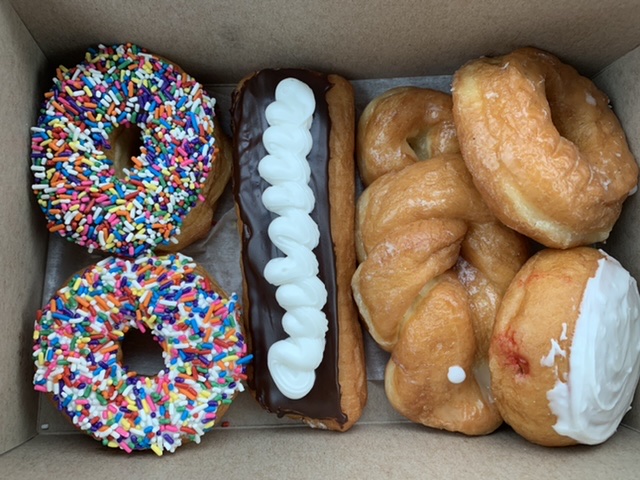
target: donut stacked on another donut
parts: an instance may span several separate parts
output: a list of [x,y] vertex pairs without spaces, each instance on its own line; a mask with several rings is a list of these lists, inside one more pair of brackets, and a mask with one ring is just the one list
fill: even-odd
[[[180,249],[205,234],[210,229],[214,204],[229,179],[231,163],[224,145],[227,141],[214,126],[214,101],[204,91],[201,85],[174,64],[149,54],[133,44],[89,50],[84,61],[72,69],[59,68],[51,91],[45,95],[46,100],[36,127],[32,128],[32,169],[35,179],[33,189],[47,218],[49,229],[91,250],[98,249],[129,257],[154,249],[175,250],[177,243]],[[140,148],[131,155],[131,142],[135,143],[133,125],[140,128]]]
[[[149,449],[160,455],[166,450],[172,452],[185,441],[199,442],[201,438],[225,412],[236,393],[243,390],[241,381],[246,379],[244,366],[250,359],[238,323],[237,297],[228,297],[210,277],[188,257],[179,254],[162,257],[143,256],[133,260],[110,257],[76,274],[55,294],[38,314],[34,331],[35,390],[51,393],[56,404],[78,428],[90,434],[105,445],[127,451]],[[148,328],[162,347],[165,366],[155,377],[140,376],[120,364],[120,341],[131,327],[145,332]]]
[[503,57],[478,59],[470,62],[455,73],[453,83],[453,113],[463,156],[479,191],[492,212],[508,226],[548,247],[565,248],[605,241],[618,217],[625,199],[637,189],[638,169],[618,120],[609,106],[608,98],[589,80],[550,54],[533,48],[523,48]]

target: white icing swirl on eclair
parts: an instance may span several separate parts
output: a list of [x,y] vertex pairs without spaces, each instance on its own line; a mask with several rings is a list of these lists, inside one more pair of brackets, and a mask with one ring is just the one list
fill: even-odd
[[588,280],[580,308],[570,349],[569,372],[567,378],[557,380],[555,387],[546,393],[552,413],[557,416],[557,421],[553,428],[558,434],[570,437],[581,443],[593,445],[604,442],[615,432],[625,413],[629,410],[640,375],[640,297],[635,279],[613,258],[602,252],[604,256],[599,262],[595,276]]
[[271,284],[278,287],[276,291],[276,300],[285,311],[282,321],[283,329],[290,337],[274,343],[268,350],[268,368],[276,386],[283,395],[291,399],[302,399],[312,388],[315,382],[315,370],[321,363],[325,346],[325,336],[328,326],[327,318],[322,310],[327,300],[326,287],[318,277],[318,261],[312,250],[318,245],[320,236],[318,226],[309,215],[315,206],[315,197],[309,186],[310,168],[306,158],[313,145],[310,128],[315,107],[314,92],[304,83],[291,77],[281,81],[276,88],[275,95],[276,100],[267,107],[265,114],[269,127],[263,134],[263,143],[268,153],[260,162],[258,168],[260,176],[271,185],[263,192],[262,201],[266,209],[278,215],[268,227],[269,239],[287,256],[270,259],[264,270],[264,277]]

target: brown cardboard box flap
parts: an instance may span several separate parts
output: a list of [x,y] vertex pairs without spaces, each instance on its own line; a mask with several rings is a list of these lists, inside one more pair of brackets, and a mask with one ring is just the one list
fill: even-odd
[[505,428],[486,438],[468,438],[415,425],[357,425],[345,434],[299,428],[241,429],[235,430],[218,429],[209,433],[199,445],[186,445],[177,452],[158,458],[150,451],[131,456],[105,448],[86,436],[67,435],[54,438],[41,436],[0,458],[0,467],[5,478],[53,479],[58,478],[110,477],[180,479],[194,478],[237,479],[410,479],[460,479],[464,478],[513,480],[561,478],[569,480],[638,478],[640,435],[624,427],[607,443],[598,447],[577,446],[566,449],[550,449],[532,445]]
[[134,2],[70,0],[43,3],[37,0],[13,0],[13,4],[48,59],[76,64],[89,44],[132,41],[177,62],[187,71],[206,83],[234,83],[251,71],[266,67],[297,66],[339,73],[351,79],[450,74],[463,62],[481,55],[504,53],[518,46],[531,45],[552,51],[588,74],[593,74],[639,44],[636,21],[640,16],[640,4],[631,0],[608,2],[573,0],[562,1],[490,0],[475,2],[464,0],[433,1],[403,0],[391,2],[387,0],[331,0],[319,2],[287,1],[138,0]]
[[29,129],[40,101],[41,77],[45,64],[45,58],[18,17],[7,2],[0,2],[0,145],[2,145],[0,186],[0,243],[2,250],[0,257],[0,270],[2,274],[0,285],[0,303],[2,310],[0,317],[0,381],[3,390],[0,412],[0,453],[19,444],[35,434],[35,426],[37,398],[29,381],[34,369],[30,354],[35,310],[40,307],[46,248],[45,222],[36,221],[36,210],[34,198],[30,191],[31,175],[29,168]]

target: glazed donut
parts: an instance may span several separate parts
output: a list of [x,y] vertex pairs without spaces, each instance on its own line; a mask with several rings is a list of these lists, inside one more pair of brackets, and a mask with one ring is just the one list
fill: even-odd
[[564,248],[588,244],[605,240],[619,216],[623,201],[636,190],[638,169],[618,120],[610,108],[608,98],[590,81],[550,54],[533,48],[523,48],[503,57],[478,59],[467,64],[455,73],[452,87],[454,117],[461,149],[465,161],[484,200],[495,215],[508,226],[549,247]]
[[153,250],[173,251],[183,247],[206,234],[211,227],[214,205],[230,176],[231,161],[226,139],[219,129],[214,129],[214,100],[208,97],[201,85],[174,64],[149,54],[135,45],[127,44],[89,50],[84,61],[72,69],[59,68],[51,91],[45,94],[45,103],[36,126],[32,128],[32,169],[35,181],[32,187],[39,205],[46,215],[49,230],[92,250],[97,249],[131,257]]
[[460,153],[453,120],[451,96],[442,92],[416,87],[398,87],[389,90],[369,103],[361,115],[358,126],[356,156],[361,177],[366,186],[385,173],[399,170],[410,164],[446,153]]
[[[222,417],[235,395],[243,389],[245,363],[250,360],[238,323],[237,297],[227,297],[211,277],[188,257],[179,254],[160,257],[142,256],[134,260],[110,257],[74,275],[38,313],[34,332],[35,390],[51,393],[58,409],[65,413],[76,427],[88,433],[105,445],[127,451],[150,449],[160,456],[165,450],[172,452],[185,441],[200,442],[201,437]],[[153,377],[141,376],[123,366],[120,360],[120,342],[131,327],[144,332],[149,329],[163,349],[165,368]]]
[[506,422],[529,441],[546,446],[561,446],[579,443],[594,445],[604,442],[614,433],[629,408],[640,377],[640,299],[636,282],[617,261],[602,251],[582,247],[565,251],[547,250],[540,252],[530,259],[516,276],[506,292],[498,313],[490,349],[490,366],[493,390],[497,405]]
[[360,417],[367,393],[362,335],[349,284],[355,268],[354,228],[355,190],[354,140],[355,110],[351,85],[341,77],[296,69],[263,70],[243,79],[234,93],[233,115],[234,135],[234,163],[233,184],[241,241],[247,340],[255,357],[249,369],[249,386],[259,403],[268,411],[302,420],[312,427],[341,431],[349,429]]
[[487,358],[490,337],[498,304],[510,281],[527,258],[527,243],[519,235],[496,221],[482,201],[459,154],[448,154],[410,165],[399,171],[386,174],[375,181],[363,192],[357,203],[356,233],[360,263],[352,280],[353,293],[361,315],[376,343],[392,354],[385,371],[385,390],[393,408],[411,420],[432,427],[473,435],[488,434],[503,423],[491,396]]

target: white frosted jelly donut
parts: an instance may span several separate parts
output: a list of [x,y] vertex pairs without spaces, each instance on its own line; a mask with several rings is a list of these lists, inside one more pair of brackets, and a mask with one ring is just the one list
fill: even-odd
[[[32,187],[47,218],[49,229],[83,246],[132,257],[159,246],[171,246],[181,232],[185,216],[198,205],[204,203],[208,180],[219,146],[214,137],[214,102],[195,80],[171,63],[147,53],[134,45],[128,44],[89,50],[84,61],[72,69],[59,68],[52,89],[45,96],[45,103],[36,126],[32,128],[32,169],[35,179]],[[133,147],[133,155],[114,153],[116,137],[132,135],[134,125],[140,128],[140,148]],[[122,157],[122,176],[117,173],[115,156]]]
[[[144,256],[134,260],[109,257],[73,276],[38,313],[34,334],[35,390],[52,393],[54,402],[70,419],[74,425],[108,446],[128,451],[150,449],[160,456],[165,450],[172,452],[185,441],[199,442],[201,438],[225,412],[236,393],[244,389],[240,381],[245,379],[245,364],[250,360],[239,325],[235,294],[227,299],[212,279],[188,257],[179,254],[162,257]],[[149,330],[162,347],[165,366],[155,377],[141,376],[119,363],[120,342],[130,328]]]
[[545,250],[532,257],[518,273],[506,292],[497,316],[490,348],[490,368],[492,376],[492,388],[498,408],[507,423],[528,440],[545,446],[560,446],[578,443],[599,445],[613,435],[629,408],[640,377],[640,297],[635,279],[614,259],[602,251],[584,247],[564,251]]

